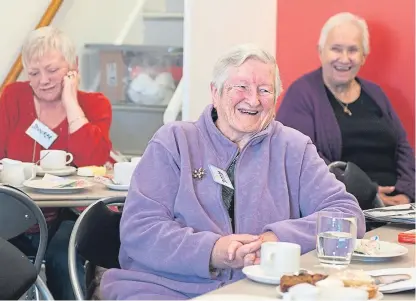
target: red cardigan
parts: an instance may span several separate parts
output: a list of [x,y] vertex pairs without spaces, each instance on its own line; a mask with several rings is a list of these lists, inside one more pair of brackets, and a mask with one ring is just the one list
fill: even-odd
[[[67,118],[62,123],[52,130],[59,135],[50,148],[64,150],[73,154],[74,159],[72,164],[77,167],[92,165],[103,165],[110,160],[110,152],[112,145],[109,137],[109,133],[112,117],[111,105],[108,99],[101,93],[89,93],[78,91],[78,102],[89,122],[73,133],[69,134]],[[0,99],[0,158],[9,158],[19,160],[26,162],[32,162],[32,158],[35,145],[34,140],[25,133],[27,129],[37,117],[34,103],[32,90],[28,82],[17,82],[9,85],[4,89]],[[36,142],[35,157],[35,162],[39,160],[40,150],[45,149]]]

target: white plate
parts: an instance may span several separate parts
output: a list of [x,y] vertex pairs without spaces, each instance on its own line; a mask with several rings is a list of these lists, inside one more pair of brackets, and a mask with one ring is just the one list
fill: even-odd
[[43,170],[39,165],[38,167],[37,165],[36,170],[38,176],[42,176],[47,173],[48,174],[54,175],[57,176],[67,176],[71,175],[75,173],[77,169],[76,168],[72,166],[68,166],[62,169],[56,170]]
[[276,301],[276,299],[262,296],[254,295],[233,294],[219,294],[211,293],[213,294],[209,294],[201,296],[196,298],[196,300],[219,301]]
[[114,190],[123,191],[127,191],[129,189],[129,185],[124,185],[111,183],[105,182],[103,184],[108,188]]
[[[285,293],[281,292],[280,287],[281,286],[277,286],[276,288],[277,296],[278,298],[287,300],[291,300],[289,292]],[[380,287],[378,292],[376,296],[372,299],[367,299],[370,300],[381,300],[383,298],[383,294],[384,293],[380,292]]]
[[59,188],[55,187],[50,187],[51,183],[50,181],[40,180],[28,180],[23,183],[24,186],[35,190],[41,193],[50,194],[62,194],[79,192],[94,185],[95,184],[87,181],[84,181],[83,184],[77,187],[63,187]]
[[[401,245],[394,243],[383,241],[377,241],[380,247],[380,249],[379,254],[369,255],[353,253],[352,259],[354,260],[367,261],[378,261],[387,260],[391,258],[402,256],[408,253],[408,249],[405,247]],[[362,242],[360,241],[364,241],[365,242],[369,240],[363,239],[357,239],[356,242],[356,246]]]
[[247,277],[248,278],[254,281],[267,284],[272,284],[276,285],[280,284],[280,278],[282,277],[275,277],[266,275],[259,265],[250,265],[252,266],[247,266],[242,269],[242,271]]
[[408,274],[412,276],[412,278],[408,280],[395,283],[387,285],[383,285],[379,287],[379,291],[385,294],[401,292],[402,291],[412,290],[416,289],[416,268],[394,268],[390,269],[384,269],[369,271],[367,273],[372,276],[384,275],[403,274]]

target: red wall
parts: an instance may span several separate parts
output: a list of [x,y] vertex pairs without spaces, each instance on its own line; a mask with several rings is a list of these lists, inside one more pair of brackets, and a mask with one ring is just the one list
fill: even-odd
[[277,33],[277,58],[282,78],[284,88],[288,87],[292,82],[303,74],[318,67],[319,63],[317,48],[317,43],[322,26],[329,17],[339,12],[348,11],[364,18],[368,23],[370,34],[370,54],[359,75],[375,82],[381,86],[388,96],[401,119],[407,132],[410,143],[414,148],[415,138],[415,33],[415,0],[379,0],[375,1],[353,0],[278,0]]

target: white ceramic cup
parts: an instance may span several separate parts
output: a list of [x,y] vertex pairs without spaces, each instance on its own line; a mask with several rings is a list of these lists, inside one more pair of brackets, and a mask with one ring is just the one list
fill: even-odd
[[62,150],[41,150],[40,153],[40,166],[45,170],[58,170],[63,169],[69,164],[73,161],[73,156],[72,154]]
[[280,277],[284,275],[290,275],[297,274],[300,269],[300,261],[301,249],[300,245],[292,243],[284,242],[266,242],[261,245],[261,262],[260,264],[261,268],[266,275],[274,277]]
[[136,166],[136,164],[131,162],[119,162],[114,164],[113,175],[114,181],[122,185],[130,185],[131,179]]
[[133,163],[137,165],[140,161],[141,160],[141,156],[137,156],[139,157],[132,157],[131,159],[131,163]]
[[24,167],[24,171],[25,179],[27,180],[32,179],[36,177],[37,169],[34,163],[30,162],[23,162]]

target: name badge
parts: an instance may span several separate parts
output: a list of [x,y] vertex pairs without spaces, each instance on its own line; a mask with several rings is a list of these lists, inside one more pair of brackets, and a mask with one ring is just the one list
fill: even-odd
[[35,120],[29,127],[26,131],[26,134],[29,136],[42,146],[43,148],[48,149],[57,138],[59,136],[36,118]]
[[214,181],[229,188],[234,189],[234,188],[227,174],[224,170],[218,168],[212,165],[209,165],[209,168]]

